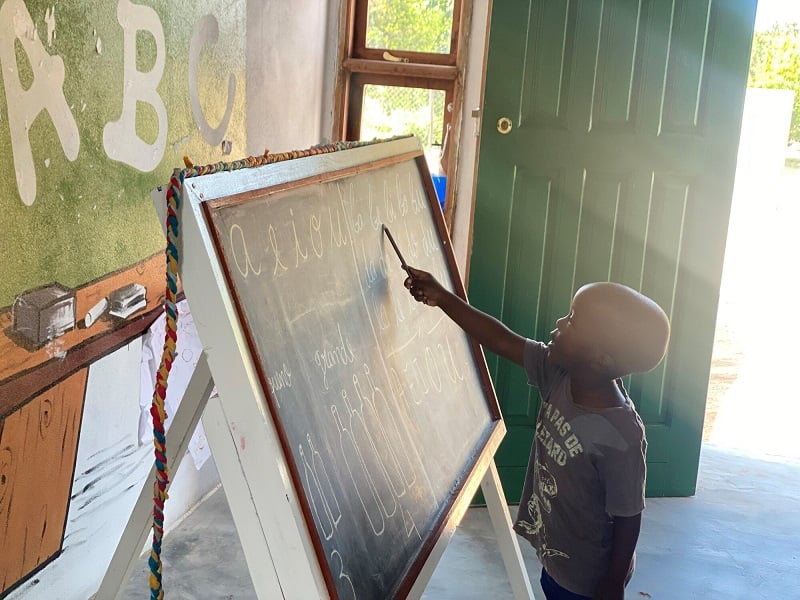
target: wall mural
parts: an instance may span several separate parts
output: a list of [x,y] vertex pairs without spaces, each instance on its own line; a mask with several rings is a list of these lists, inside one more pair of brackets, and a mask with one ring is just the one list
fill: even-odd
[[[81,429],[90,365],[139,339],[158,315],[164,287],[164,238],[149,195],[153,188],[167,183],[174,168],[183,166],[183,155],[198,164],[235,159],[245,153],[245,3],[226,0],[206,0],[199,12],[195,1],[74,1],[0,0],[0,257],[0,453],[0,599],[6,596],[63,553],[66,522],[79,474],[74,473],[79,444],[90,433]],[[131,435],[137,437],[138,422],[131,421]],[[120,410],[110,397],[107,411]]]

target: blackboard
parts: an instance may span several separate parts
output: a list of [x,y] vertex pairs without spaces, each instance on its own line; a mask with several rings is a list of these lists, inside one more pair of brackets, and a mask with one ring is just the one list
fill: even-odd
[[407,594],[457,502],[468,502],[463,493],[488,445],[497,443],[504,430],[491,384],[480,349],[439,310],[416,303],[402,285],[406,275],[381,228],[389,227],[409,264],[430,271],[451,290],[465,296],[421,149],[358,165],[204,202],[203,212],[274,421],[331,598],[402,598]]

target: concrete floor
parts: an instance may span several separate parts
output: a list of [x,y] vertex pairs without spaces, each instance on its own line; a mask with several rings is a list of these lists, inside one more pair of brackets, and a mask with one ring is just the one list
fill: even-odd
[[[627,590],[626,600],[685,600],[689,599],[730,600],[800,600],[800,458],[754,456],[710,444],[702,450],[697,496],[689,498],[648,499],[638,550],[637,571]],[[223,490],[219,488],[166,537],[162,554],[166,598],[185,600],[251,600],[256,598]],[[512,595],[485,508],[470,508],[443,556],[423,596],[425,600],[511,599]],[[138,600],[149,595],[147,562],[143,557],[127,587],[124,599]],[[531,547],[520,539],[522,551],[537,600],[544,598],[537,582],[540,567]]]

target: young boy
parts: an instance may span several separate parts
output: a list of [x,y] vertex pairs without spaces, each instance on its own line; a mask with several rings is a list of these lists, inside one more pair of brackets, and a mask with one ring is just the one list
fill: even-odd
[[644,500],[646,442],[643,424],[619,378],[632,373],[652,370],[661,360],[666,350],[670,328],[667,316],[655,302],[630,288],[616,283],[591,283],[578,289],[568,314],[557,321],[548,344],[526,339],[443,288],[431,274],[409,267],[405,285],[417,301],[439,308],[484,347],[524,367],[530,383],[539,388],[543,399],[514,531],[532,543],[542,564],[541,585],[548,599],[624,600],[624,589],[634,570],[634,550],[638,539]]

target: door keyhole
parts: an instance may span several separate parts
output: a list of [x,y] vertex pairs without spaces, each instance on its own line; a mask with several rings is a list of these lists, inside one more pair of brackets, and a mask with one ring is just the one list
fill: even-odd
[[510,133],[513,127],[513,124],[510,118],[506,117],[501,117],[497,122],[497,128],[498,132],[504,135]]

